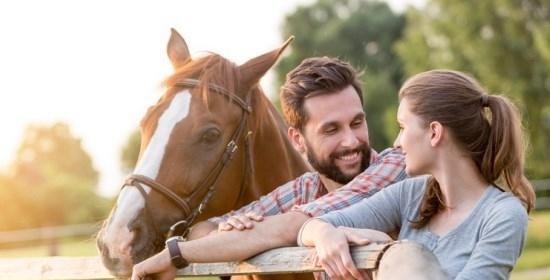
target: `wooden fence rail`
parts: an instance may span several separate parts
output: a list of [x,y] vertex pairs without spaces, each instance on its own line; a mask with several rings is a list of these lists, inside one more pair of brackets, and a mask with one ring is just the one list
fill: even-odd
[[[209,276],[255,274],[288,273],[298,273],[322,271],[320,267],[314,266],[314,249],[301,247],[289,247],[267,251],[246,261],[240,262],[193,264],[186,268],[178,271],[178,276]],[[39,279],[112,279],[111,275],[102,265],[99,257],[48,257],[42,258],[0,259],[0,279],[24,279],[28,280]],[[377,268],[384,253],[388,248],[419,246],[415,243],[404,241],[400,241],[388,244],[373,244],[352,248],[352,256],[358,268],[372,270]]]
[[59,239],[70,237],[91,236],[99,230],[100,224],[98,221],[98,223],[82,224],[69,225],[50,227],[46,227],[30,229],[26,229],[13,231],[0,232],[0,244],[14,243],[38,241],[44,240]]

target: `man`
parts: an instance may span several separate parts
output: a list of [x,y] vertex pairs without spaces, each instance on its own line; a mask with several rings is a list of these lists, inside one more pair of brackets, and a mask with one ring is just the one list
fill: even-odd
[[[351,205],[373,194],[380,189],[405,178],[403,156],[399,150],[389,149],[377,154],[369,146],[367,125],[363,108],[362,92],[354,69],[348,64],[337,59],[324,57],[306,59],[296,68],[288,74],[281,91],[281,97],[284,116],[289,124],[288,135],[296,149],[306,156],[311,165],[318,172],[308,172],[296,179],[278,188],[271,193],[235,212],[198,224],[190,235],[191,239],[202,237],[198,239],[173,244],[171,252],[186,262],[217,262],[242,260],[272,248],[296,245],[296,238],[302,225],[308,218],[316,216]],[[135,266],[131,279],[139,279],[149,274],[157,274],[162,279],[174,279],[176,268],[171,261],[171,253],[166,249],[158,254]],[[251,220],[260,220],[259,216],[266,216],[262,222],[256,224],[251,229]],[[217,229],[219,223],[223,231],[213,234],[208,234]],[[248,212],[256,213],[247,219],[241,218]],[[250,228],[244,231],[226,231],[234,227],[239,229]]]

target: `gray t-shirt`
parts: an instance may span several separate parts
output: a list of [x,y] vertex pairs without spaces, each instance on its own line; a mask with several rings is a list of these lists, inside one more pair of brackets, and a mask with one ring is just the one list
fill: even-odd
[[395,231],[399,228],[399,239],[407,239],[420,243],[433,252],[438,259],[443,269],[451,279],[507,279],[522,250],[527,228],[528,217],[525,209],[517,198],[510,193],[502,191],[491,185],[484,193],[468,217],[453,229],[443,236],[439,236],[430,232],[428,228],[416,229],[412,228],[410,221],[416,220],[422,196],[424,192],[427,180],[426,175],[401,181],[380,191],[373,196],[347,208],[329,213],[318,218],[337,226],[374,229],[385,232]]

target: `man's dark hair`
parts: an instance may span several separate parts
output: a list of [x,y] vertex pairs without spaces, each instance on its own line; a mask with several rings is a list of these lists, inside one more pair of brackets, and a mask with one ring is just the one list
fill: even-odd
[[319,95],[326,94],[332,94],[342,90],[351,85],[357,93],[362,103],[363,103],[362,91],[356,70],[348,63],[335,58],[325,57],[315,57],[303,60],[301,64],[287,74],[285,82],[281,89],[280,93],[283,112],[285,118],[289,125],[297,129],[302,130],[308,119],[307,113],[304,108],[304,101],[308,98]]

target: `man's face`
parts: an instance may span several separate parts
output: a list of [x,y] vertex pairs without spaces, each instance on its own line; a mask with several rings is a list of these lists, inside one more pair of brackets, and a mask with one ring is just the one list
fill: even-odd
[[358,95],[353,87],[349,86],[343,90],[335,93],[319,95],[305,100],[304,107],[308,115],[308,119],[303,128],[303,148],[312,167],[329,178],[341,184],[346,184],[361,172],[369,166],[371,148],[368,141],[368,130],[364,112]]

